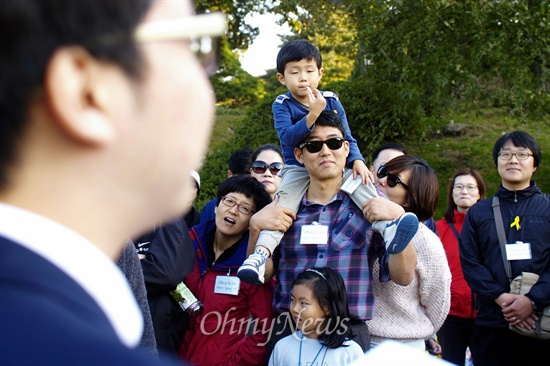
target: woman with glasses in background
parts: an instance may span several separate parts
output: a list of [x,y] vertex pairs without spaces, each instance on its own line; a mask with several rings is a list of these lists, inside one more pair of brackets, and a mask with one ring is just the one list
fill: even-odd
[[[413,281],[406,286],[401,286],[391,281],[382,283],[379,279],[380,265],[377,260],[373,267],[374,290],[376,309],[375,317],[367,322],[371,338],[371,347],[389,339],[405,343],[421,352],[425,352],[425,341],[432,337],[443,323],[448,313],[450,302],[450,288],[451,276],[442,245],[436,234],[420,222],[418,232],[412,241],[417,253],[417,265]],[[438,183],[435,171],[422,159],[412,155],[402,155],[391,160],[379,168],[377,174],[379,179],[378,187],[389,200],[402,206],[406,212],[413,212],[421,222],[432,217],[438,204]],[[387,200],[383,198],[374,198],[363,208],[370,220],[375,220],[378,212],[384,212],[390,209]]]
[[475,295],[465,280],[461,265],[459,253],[458,240],[467,211],[477,202],[486,198],[486,191],[482,177],[477,171],[467,168],[461,168],[450,179],[447,196],[447,208],[442,219],[436,222],[437,232],[442,242],[452,274],[451,291],[451,306],[449,314],[443,325],[437,333],[439,341],[442,347],[442,358],[458,365],[465,365],[466,349],[470,347],[470,352],[475,352],[472,338],[476,313],[475,308]]
[[[193,271],[183,281],[204,307],[203,311],[197,316],[190,318],[189,327],[178,353],[184,360],[195,365],[257,365],[268,360],[268,354],[264,345],[267,340],[272,317],[273,282],[269,282],[261,286],[247,284],[240,281],[235,273],[246,257],[249,233],[249,223],[253,214],[271,202],[271,197],[257,180],[247,175],[238,175],[227,179],[218,187],[217,198],[218,202],[215,212],[215,219],[200,223],[189,230],[197,257]],[[256,325],[248,337],[247,331],[250,324]]]
[[283,159],[281,147],[273,144],[264,144],[257,148],[252,152],[250,173],[252,177],[256,178],[259,182],[263,184],[265,189],[273,199],[282,179],[278,174],[283,166]]

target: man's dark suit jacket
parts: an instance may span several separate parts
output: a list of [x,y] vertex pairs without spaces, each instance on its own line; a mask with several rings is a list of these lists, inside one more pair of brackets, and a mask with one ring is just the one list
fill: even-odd
[[174,360],[159,360],[141,350],[131,349],[122,344],[106,316],[91,296],[71,278],[44,258],[4,237],[0,237],[0,365],[182,365]]

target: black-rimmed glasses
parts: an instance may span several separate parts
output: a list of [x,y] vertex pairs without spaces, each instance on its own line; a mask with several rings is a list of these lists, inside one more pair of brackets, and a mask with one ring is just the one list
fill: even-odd
[[399,184],[408,191],[408,186],[400,180],[400,179],[396,174],[390,173],[386,166],[382,165],[378,168],[377,177],[380,179],[387,177],[387,182],[388,186],[392,188]]
[[305,142],[298,145],[299,150],[305,147],[309,153],[318,153],[322,148],[325,143],[330,150],[337,150],[341,148],[345,140],[339,137],[335,137],[324,141],[320,141],[318,140]]
[[223,35],[227,27],[227,23],[225,15],[221,13],[210,13],[191,16],[177,19],[145,23],[141,25],[136,29],[135,36],[136,41],[140,43],[159,41],[189,39],[191,51],[195,54],[197,58],[209,76],[215,74],[218,69],[219,57],[219,37]]
[[248,206],[241,204],[237,203],[234,199],[228,196],[222,196],[221,201],[224,205],[228,207],[232,207],[237,206],[237,210],[242,213],[246,215],[250,215],[254,213],[254,210]]
[[277,175],[282,168],[283,167],[283,163],[279,162],[274,162],[268,165],[268,164],[262,161],[257,160],[252,163],[251,168],[252,171],[257,174],[264,174],[268,168],[272,175]]
[[499,158],[503,160],[511,160],[512,156],[514,156],[519,160],[525,160],[527,159],[531,156],[533,156],[533,154],[525,152],[509,153],[511,152],[499,152],[498,155]]

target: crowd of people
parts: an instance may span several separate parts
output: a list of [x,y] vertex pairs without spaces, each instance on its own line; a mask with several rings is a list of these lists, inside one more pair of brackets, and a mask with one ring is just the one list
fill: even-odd
[[[468,353],[474,365],[533,364],[546,356],[549,341],[521,335],[511,328],[536,329],[542,311],[550,302],[550,198],[532,181],[543,155],[534,137],[520,130],[504,134],[494,144],[492,158],[501,180],[499,190],[488,200],[482,176],[475,170],[463,166],[449,179],[445,216],[436,222],[439,182],[429,163],[394,142],[379,146],[368,167],[350,130],[343,105],[336,93],[317,89],[324,72],[320,50],[306,39],[284,43],[277,58],[277,79],[289,89],[273,102],[274,125],[280,141],[233,152],[226,177],[210,202],[199,211],[192,205],[200,189],[200,170],[215,112],[208,74],[217,69],[212,37],[222,36],[226,28],[225,16],[216,13],[196,15],[188,1],[53,1],[0,2],[0,22],[5,40],[0,59],[5,72],[0,83],[1,152],[0,181],[0,365],[360,365],[372,353],[400,344],[414,351],[410,364],[450,363],[464,366]],[[510,294],[510,279],[530,271],[540,277],[527,294]],[[504,223],[504,233],[497,231],[496,220]],[[183,288],[178,298],[173,290]]]

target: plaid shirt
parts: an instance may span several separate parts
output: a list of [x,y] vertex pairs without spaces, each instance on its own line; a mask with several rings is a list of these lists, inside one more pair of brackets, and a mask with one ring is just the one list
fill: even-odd
[[[339,191],[332,200],[325,206],[315,203],[306,201],[306,194],[303,199],[295,221],[285,234],[279,247],[280,253],[274,252],[274,260],[278,265],[276,288],[274,296],[274,307],[277,312],[289,311],[292,283],[296,276],[306,269],[314,267],[329,267],[339,272],[343,279],[347,290],[350,313],[362,320],[372,319],[374,315],[374,298],[372,272],[373,264],[377,256],[384,265],[380,273],[380,281],[385,282],[390,279],[384,242],[379,234],[374,234],[371,224],[365,219],[362,212],[353,202],[348,195]],[[310,225],[315,222],[324,225],[328,225],[328,244],[321,245],[313,244],[300,244],[300,238],[301,230],[304,225]]]

